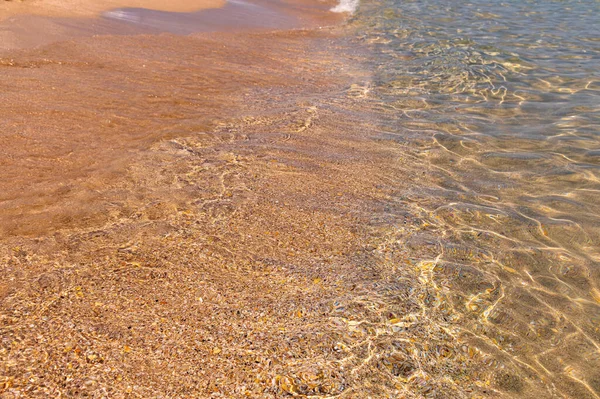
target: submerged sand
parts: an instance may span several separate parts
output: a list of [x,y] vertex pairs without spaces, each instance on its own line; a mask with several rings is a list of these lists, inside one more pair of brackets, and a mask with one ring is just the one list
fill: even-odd
[[482,390],[476,383],[494,380],[495,374],[475,368],[483,359],[467,341],[460,340],[448,306],[431,307],[431,302],[446,303],[407,252],[411,245],[419,248],[421,218],[399,210],[395,195],[423,178],[413,157],[395,145],[364,136],[377,122],[354,117],[351,109],[364,107],[370,74],[359,67],[357,52],[343,52],[343,38],[333,29],[271,33],[186,36],[162,35],[94,37],[16,52],[0,61],[0,82],[5,100],[0,123],[3,179],[0,183],[0,393],[3,398],[91,397],[128,398],[284,398],[292,396],[359,398],[425,394],[435,389],[451,398]]
[[[479,324],[476,313],[494,306],[505,293],[494,277],[464,263],[467,259],[488,262],[487,253],[454,244],[452,224],[430,210],[442,206],[426,193],[444,184],[422,156],[429,147],[408,146],[379,119],[391,110],[369,100],[373,73],[361,66],[371,55],[367,49],[349,45],[338,28],[278,32],[181,35],[91,36],[8,53],[0,58],[0,83],[3,99],[0,122],[0,336],[0,398],[72,398],[388,398],[535,397],[556,382],[574,397],[593,398],[579,387],[565,384],[559,373],[539,375],[512,359],[513,337],[495,341],[495,325],[504,323],[499,315]],[[519,296],[519,307],[533,302],[528,297]],[[525,260],[509,264],[513,273]]]
[[94,17],[100,15],[102,12],[118,8],[142,8],[165,11],[176,12],[190,12],[204,9],[220,7],[225,4],[225,0],[171,0],[167,1],[155,0],[18,0],[14,1],[0,1],[0,20],[4,19],[17,15],[33,15],[59,17]]

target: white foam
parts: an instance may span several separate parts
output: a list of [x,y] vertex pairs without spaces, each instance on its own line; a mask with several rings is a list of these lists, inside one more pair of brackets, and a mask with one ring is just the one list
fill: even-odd
[[339,0],[339,4],[331,9],[330,11],[338,13],[341,13],[346,12],[352,14],[356,11],[359,5],[359,0]]
[[128,22],[139,23],[141,22],[141,17],[134,12],[127,10],[114,10],[110,11],[103,12],[103,17],[114,19],[126,21]]

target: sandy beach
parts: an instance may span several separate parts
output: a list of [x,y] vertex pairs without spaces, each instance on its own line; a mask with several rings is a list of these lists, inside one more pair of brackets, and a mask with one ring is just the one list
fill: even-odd
[[152,0],[17,0],[13,1],[4,1],[0,2],[0,21],[16,15],[31,15],[61,17],[94,17],[99,16],[102,12],[118,8],[144,8],[156,10],[175,12],[190,12],[205,9],[221,7],[225,4],[225,0],[172,0],[168,1]]
[[[387,256],[398,257],[391,230],[374,220],[389,192],[372,175],[391,180],[408,173],[409,164],[391,148],[360,137],[370,123],[348,117],[343,123],[327,101],[331,93],[341,93],[353,103],[361,101],[363,90],[353,82],[366,76],[338,49],[340,34],[334,29],[183,36],[155,35],[89,37],[15,52],[1,63],[0,85],[7,88],[0,127],[4,178],[1,183],[0,390],[3,399],[62,397],[159,398],[286,398],[296,395],[364,397],[374,390],[396,390],[396,376],[407,378],[418,370],[411,351],[396,352],[392,335],[371,335],[375,328],[390,332],[428,294],[425,285],[413,296],[381,293],[381,305],[364,307],[354,298],[368,296],[374,283],[392,288],[398,275],[389,275]],[[427,357],[433,355],[444,341],[442,312],[426,320],[427,326],[414,333],[419,341],[435,331]],[[465,376],[473,360],[454,343],[458,366],[446,371],[472,389],[476,374]],[[408,281],[417,281],[413,268],[401,272]]]
[[[530,3],[474,1],[477,7],[464,2],[375,0],[363,2],[355,15],[330,12],[337,2],[316,0],[190,1],[0,0],[0,399],[94,398],[101,399],[309,398],[314,399],[479,399],[538,398],[597,399],[600,394],[600,252],[599,162],[597,53],[591,54],[598,35],[573,23],[596,15],[576,7],[556,12],[566,2],[551,2],[533,19],[522,12]],[[556,16],[568,18],[551,26],[556,35],[528,34],[534,25],[542,33]],[[114,16],[102,12],[126,7]]]
[[[378,202],[373,180],[365,173],[379,156],[390,157],[387,149],[361,140],[358,120],[339,124],[336,115],[322,106],[329,93],[361,94],[353,88],[352,63],[336,49],[339,32],[329,29],[187,35],[162,34],[86,36],[8,52],[0,63],[3,98],[0,145],[4,178],[0,183],[0,272],[0,391],[1,399],[62,397],[159,398],[220,397],[235,398],[283,398],[298,394],[326,396],[367,392],[372,366],[362,367],[364,347],[342,319],[330,315],[349,292],[367,292],[379,266],[365,251],[366,232],[370,211]],[[407,357],[392,356],[387,338],[380,343],[387,384],[393,384],[393,369],[407,374],[415,368]],[[367,309],[362,316],[389,329],[391,313],[382,317]]]

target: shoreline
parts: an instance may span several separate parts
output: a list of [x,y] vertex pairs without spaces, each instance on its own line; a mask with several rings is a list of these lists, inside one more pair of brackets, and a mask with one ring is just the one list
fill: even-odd
[[[5,100],[0,121],[0,159],[5,177],[0,187],[0,395],[35,399],[51,397],[170,398],[207,397],[284,399],[293,396],[366,397],[383,391],[396,394],[407,389],[425,389],[441,380],[446,393],[481,392],[476,367],[482,359],[462,350],[463,342],[445,332],[452,329],[446,309],[432,309],[415,323],[417,308],[431,303],[431,286],[422,280],[421,265],[411,263],[404,249],[412,244],[410,233],[421,230],[422,218],[398,210],[397,194],[424,180],[419,162],[393,143],[364,134],[377,128],[378,120],[362,117],[373,72],[362,66],[371,53],[365,48],[348,45],[346,26],[319,29],[321,21],[340,21],[342,17],[323,13],[330,5],[305,2],[288,8],[309,29],[224,31],[183,36],[170,33],[88,35],[16,51],[0,62],[0,86]],[[432,382],[420,378],[425,372],[438,376],[440,364],[417,364],[420,356],[435,360],[441,346],[453,356],[453,366]],[[398,329],[407,327],[412,344],[403,346],[394,339]],[[460,382],[446,389],[447,378]]]
[[[57,42],[76,40],[87,37],[112,35],[121,36],[170,33],[179,35],[204,34],[211,32],[274,31],[296,29],[312,29],[317,27],[337,25],[345,21],[345,14],[329,12],[334,4],[330,2],[306,1],[289,2],[284,0],[268,1],[260,0],[227,2],[219,0],[207,0],[204,8],[194,11],[174,11],[178,3],[162,9],[134,8],[106,8],[103,13],[91,15],[51,15],[40,11],[39,15],[28,13],[15,13],[9,18],[0,21],[0,57],[11,58],[11,52],[31,48],[43,46]],[[189,0],[184,0],[181,5],[198,4]],[[31,10],[31,6],[23,10]]]
[[327,12],[334,5],[317,0],[233,0],[222,8],[186,13],[120,8],[99,18],[13,17],[0,30],[11,29],[21,49],[3,51],[0,60],[0,169],[0,399],[93,398],[360,398],[539,398],[543,391],[558,397],[596,398],[600,392],[598,345],[600,341],[600,229],[598,136],[598,88],[593,3],[485,4],[486,14],[469,2],[440,7],[440,2],[371,1],[350,19]]
[[[337,160],[320,149],[338,123],[319,103],[333,92],[343,91],[354,78],[350,73],[353,63],[335,50],[339,33],[333,29],[231,33],[183,36],[173,34],[87,37],[17,51],[2,67],[0,82],[6,100],[0,125],[3,168],[6,179],[0,182],[2,229],[0,244],[0,364],[6,365],[0,378],[0,394],[32,397],[102,395],[115,398],[207,396],[220,393],[226,397],[282,397],[298,392],[309,394],[338,394],[351,382],[337,370],[335,362],[315,363],[332,351],[331,340],[342,332],[324,314],[343,286],[348,289],[365,274],[354,257],[361,245],[360,220],[348,217],[363,189],[373,183],[334,170]],[[356,157],[350,142],[330,143],[348,156]],[[331,198],[348,203],[347,213],[329,205]],[[345,182],[343,192],[334,183],[338,178]],[[344,140],[344,131],[337,131],[337,140]],[[296,377],[310,385],[300,387]]]
[[195,12],[203,9],[218,8],[225,5],[225,0],[171,0],[167,2],[158,0],[24,0],[20,1],[4,1],[0,3],[0,21],[19,15],[31,15],[51,17],[99,17],[102,13],[113,9],[126,8],[146,8],[160,11],[177,12]]

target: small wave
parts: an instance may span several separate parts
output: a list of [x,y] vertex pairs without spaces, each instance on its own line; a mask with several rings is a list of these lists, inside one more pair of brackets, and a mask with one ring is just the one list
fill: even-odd
[[359,0],[340,0],[338,5],[332,8],[331,9],[330,11],[338,13],[349,12],[347,13],[353,14],[357,9],[359,5]]
[[107,11],[102,14],[106,18],[120,20],[130,22],[137,23],[141,22],[141,16],[129,10],[120,10],[116,9],[118,10]]

